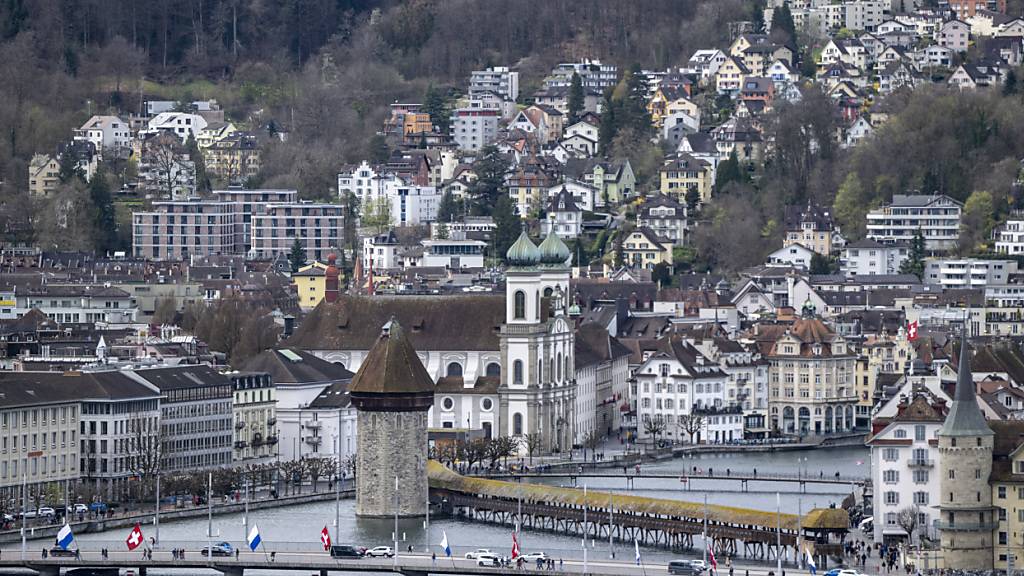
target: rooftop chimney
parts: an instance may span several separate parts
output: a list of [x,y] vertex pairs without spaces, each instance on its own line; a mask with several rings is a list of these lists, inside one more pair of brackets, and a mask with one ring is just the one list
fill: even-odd
[[325,271],[325,293],[324,298],[327,303],[332,303],[337,301],[339,293],[339,274],[335,264],[336,259],[336,255],[332,253],[328,257],[328,265]]

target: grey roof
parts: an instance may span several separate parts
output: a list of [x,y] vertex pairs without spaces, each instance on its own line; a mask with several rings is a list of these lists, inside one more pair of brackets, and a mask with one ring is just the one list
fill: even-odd
[[953,401],[945,421],[939,432],[939,436],[987,436],[994,435],[980,409],[977,402],[975,386],[970,365],[967,337],[965,333],[961,335],[960,350],[960,359],[958,369],[958,376]]
[[943,195],[916,194],[912,195],[894,194],[891,206],[906,207],[927,207],[940,200],[945,199],[957,204],[961,205],[963,204],[947,196]]
[[276,349],[265,351],[245,361],[239,368],[244,371],[265,372],[270,374],[275,385],[288,385],[346,381],[346,383],[352,379],[353,373],[338,364],[331,363],[307,352],[297,349]]
[[116,370],[92,372],[0,372],[0,407],[4,408],[84,401],[109,400],[113,401],[143,398],[158,398],[160,393],[143,383],[136,380],[128,373]]
[[186,365],[180,366],[142,369],[137,371],[136,374],[162,391],[215,386],[230,386],[230,380],[227,376],[218,372],[207,365]]

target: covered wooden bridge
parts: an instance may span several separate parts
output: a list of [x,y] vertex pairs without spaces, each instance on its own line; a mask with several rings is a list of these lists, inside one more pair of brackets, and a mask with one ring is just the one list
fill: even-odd
[[[431,499],[452,513],[477,520],[602,539],[614,538],[626,542],[635,540],[644,545],[680,549],[697,549],[693,540],[704,532],[706,519],[707,538],[718,555],[739,556],[762,560],[776,558],[781,550],[784,557],[796,558],[798,517],[794,514],[767,512],[742,508],[592,491],[535,484],[512,482],[462,476],[432,460],[428,467]],[[800,549],[808,551],[821,559],[819,567],[825,564],[825,555],[840,555],[849,522],[846,512],[840,509],[814,509],[802,519],[803,528]]]

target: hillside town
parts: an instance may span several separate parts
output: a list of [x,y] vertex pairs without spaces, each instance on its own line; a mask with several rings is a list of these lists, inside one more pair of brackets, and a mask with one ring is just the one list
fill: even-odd
[[[401,328],[434,386],[426,418],[433,458],[470,469],[528,470],[533,462],[594,462],[610,453],[652,453],[684,447],[867,445],[871,484],[860,505],[874,523],[862,527],[873,542],[939,548],[951,567],[992,571],[1024,552],[1024,259],[1024,158],[993,172],[1003,197],[984,189],[955,194],[930,171],[917,186],[894,186],[882,202],[866,201],[852,172],[832,199],[807,193],[776,198],[782,219],[752,223],[720,208],[763,183],[766,166],[794,166],[809,191],[811,154],[851,153],[894,128],[894,104],[928,90],[1016,95],[1024,51],[1024,19],[1009,16],[1005,0],[768,0],[754,19],[730,23],[730,43],[703,46],[668,70],[574,54],[554,66],[539,84],[524,82],[513,61],[473,70],[459,87],[430,87],[423,98],[394,101],[374,137],[374,153],[356,163],[336,162],[327,191],[271,186],[260,176],[265,152],[289,140],[295,127],[254,116],[232,118],[216,99],[144,100],[137,109],[109,107],[70,127],[58,148],[34,150],[27,168],[27,197],[44,203],[57,236],[74,236],[82,205],[60,200],[73,187],[97,204],[96,227],[122,239],[99,250],[67,250],[58,242],[24,239],[11,219],[0,244],[0,512],[16,515],[26,488],[38,506],[71,485],[86,502],[128,502],[139,482],[165,476],[165,490],[188,492],[196,472],[215,471],[223,492],[237,490],[241,479],[284,469],[285,483],[352,478],[360,430],[348,387],[369,365],[381,333]],[[806,102],[825,103],[825,117],[782,129],[780,117]]]

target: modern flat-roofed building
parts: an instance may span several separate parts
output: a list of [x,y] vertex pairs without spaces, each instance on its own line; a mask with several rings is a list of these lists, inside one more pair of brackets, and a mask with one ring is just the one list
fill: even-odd
[[471,71],[469,87],[469,94],[471,98],[476,98],[488,92],[493,93],[509,101],[516,101],[519,93],[519,72],[510,71],[508,67],[490,67],[485,70]]
[[273,380],[270,374],[265,372],[236,372],[229,375],[233,391],[233,407],[234,461],[250,463],[267,461],[278,455],[278,441],[276,413],[276,392]]
[[251,222],[252,242],[251,255],[256,258],[272,258],[280,254],[289,254],[296,237],[305,248],[307,261],[326,261],[328,254],[339,252],[343,237],[344,209],[341,205],[304,203],[289,204],[269,204],[264,207],[262,213],[253,213]]
[[963,204],[945,195],[905,195],[895,194],[890,204],[871,211],[867,215],[867,237],[884,243],[910,242],[918,230],[922,232],[927,250],[938,251],[948,250],[955,247],[959,238],[960,220]]
[[154,202],[152,210],[133,213],[133,253],[135,257],[156,260],[185,260],[191,255],[200,256],[242,254],[242,234],[240,204],[236,202],[218,201],[205,201],[191,199],[182,201]]

